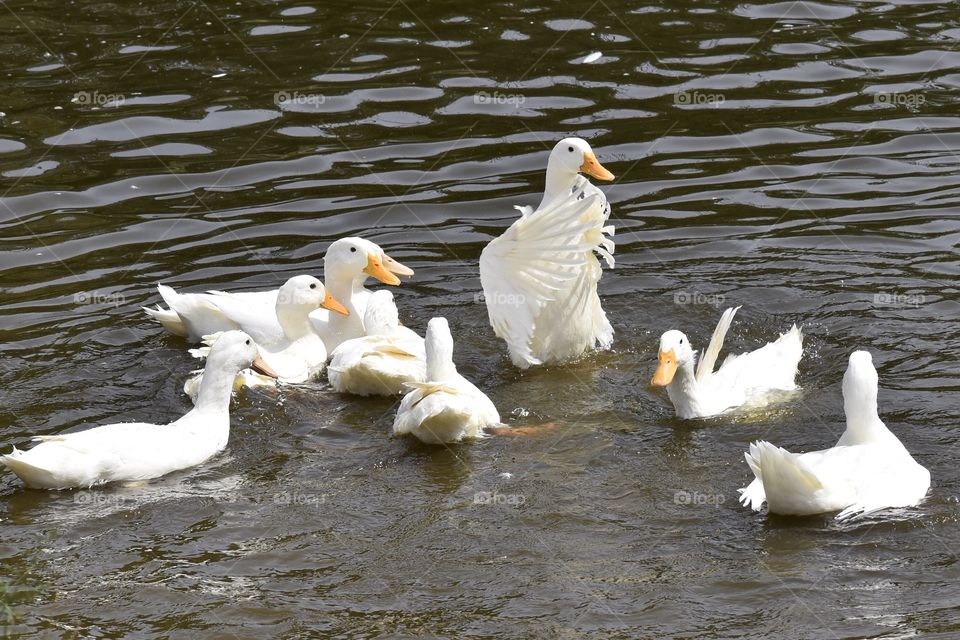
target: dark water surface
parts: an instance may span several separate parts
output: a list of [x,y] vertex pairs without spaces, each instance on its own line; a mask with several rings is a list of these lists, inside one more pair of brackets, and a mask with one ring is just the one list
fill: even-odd
[[[346,234],[369,237],[418,273],[395,292],[404,322],[420,331],[434,314],[450,318],[461,371],[486,389],[510,425],[556,424],[537,436],[495,438],[446,450],[388,437],[396,402],[342,398],[319,383],[312,388],[238,394],[229,449],[203,466],[140,486],[73,492],[28,491],[8,471],[0,474],[0,621],[10,637],[91,638],[441,637],[646,638],[960,638],[958,411],[958,312],[960,27],[955,3],[539,2],[43,2],[0,4],[3,95],[0,99],[0,444],[25,446],[31,433],[52,434],[111,421],[174,419],[191,406],[179,388],[194,364],[182,340],[165,334],[140,312],[160,281],[189,289],[274,287],[294,273],[320,274],[326,246]],[[481,247],[517,217],[512,205],[539,202],[548,148],[570,133],[587,138],[618,180],[606,186],[617,228],[617,264],[600,286],[616,335],[614,350],[562,367],[518,373],[488,326],[476,268]],[[881,415],[934,477],[928,500],[918,508],[839,526],[831,518],[775,519],[738,506],[735,492],[752,478],[741,454],[759,436],[799,451],[830,446],[844,429],[839,384],[850,350],[869,348],[881,373]],[[743,305],[726,344],[730,350],[752,349],[797,321],[807,333],[799,398],[763,412],[690,423],[675,420],[664,396],[648,388],[660,332],[679,327],[702,347],[725,305]]]

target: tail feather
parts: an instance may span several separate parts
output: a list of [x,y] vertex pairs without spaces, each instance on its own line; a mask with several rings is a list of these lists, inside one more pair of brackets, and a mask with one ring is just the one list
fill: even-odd
[[188,353],[195,358],[200,359],[205,359],[208,357],[212,347],[205,346],[201,347],[188,349]]
[[739,499],[742,505],[751,507],[754,511],[759,511],[766,500],[762,477],[762,470],[758,459],[751,455],[753,448],[751,445],[751,452],[745,452],[744,455],[746,461],[751,470],[754,474],[755,478],[747,487],[739,489],[740,497]]
[[218,331],[214,333],[201,336],[201,340],[202,344],[208,347],[212,348],[214,344],[224,331]]
[[171,309],[175,308],[179,295],[172,287],[161,284],[157,285],[158,292],[163,300]]
[[181,319],[177,313],[172,310],[164,309],[157,304],[156,310],[145,306],[140,308],[151,318],[160,323],[162,327],[172,334],[182,337],[188,337],[188,332]]
[[28,487],[43,488],[55,488],[58,484],[57,480],[49,470],[37,466],[25,460],[23,456],[23,451],[18,450],[14,447],[13,451],[8,455],[0,456],[0,462],[6,466],[24,482]]
[[746,457],[747,462],[756,477],[755,482],[741,491],[741,502],[745,505],[749,503],[756,511],[760,507],[756,502],[761,492],[771,511],[789,514],[808,513],[807,508],[815,498],[814,494],[824,489],[824,485],[812,470],[799,456],[765,441],[756,441],[750,445],[750,450]]
[[758,479],[754,479],[747,487],[738,489],[740,496],[739,500],[742,505],[750,508],[754,511],[760,511],[763,505],[766,501],[766,495],[764,491],[762,482]]

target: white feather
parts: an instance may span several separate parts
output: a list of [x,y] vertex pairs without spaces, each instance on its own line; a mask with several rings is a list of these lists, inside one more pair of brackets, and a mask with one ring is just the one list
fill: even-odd
[[835,447],[798,455],[763,441],[752,443],[746,459],[756,478],[748,487],[740,490],[742,503],[757,511],[765,501],[770,512],[787,515],[807,515],[838,511],[837,520],[856,517],[884,509],[914,506],[923,499],[930,485],[930,472],[915,461],[900,441],[879,418],[876,401],[878,390],[877,376],[869,353],[861,351],[851,354],[843,385],[844,406],[847,428]]

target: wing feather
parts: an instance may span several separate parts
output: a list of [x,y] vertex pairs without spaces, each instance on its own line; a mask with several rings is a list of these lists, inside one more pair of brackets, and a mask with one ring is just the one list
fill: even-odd
[[[500,236],[489,243],[483,250],[480,260],[481,283],[491,325],[497,335],[508,343],[511,353],[529,364],[540,364],[540,359],[532,352],[531,344],[537,320],[544,306],[557,298],[557,292],[567,289],[572,280],[583,278],[585,272],[600,267],[591,252],[597,251],[609,266],[613,266],[613,240],[604,236],[613,232],[613,225],[605,225],[610,209],[603,193],[580,176],[571,194],[517,220]],[[585,289],[569,301],[570,308],[582,311],[591,300]]]
[[727,333],[731,325],[733,319],[740,306],[726,309],[722,315],[711,337],[709,344],[698,365],[696,376],[697,381],[701,382],[705,379],[713,372],[714,366],[721,350]]

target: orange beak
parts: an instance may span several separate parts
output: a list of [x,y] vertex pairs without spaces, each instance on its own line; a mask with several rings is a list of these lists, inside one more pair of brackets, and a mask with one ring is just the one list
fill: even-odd
[[662,387],[668,385],[673,379],[676,373],[678,366],[674,349],[667,351],[661,351],[659,354],[659,365],[651,380],[651,385],[658,387]]
[[414,275],[414,270],[400,263],[384,253],[382,260],[382,263],[385,268],[392,273],[397,275],[410,276]]
[[251,365],[251,369],[263,375],[274,378],[279,378],[278,374],[264,361],[259,353],[258,353]]
[[583,173],[599,180],[609,181],[614,179],[614,175],[600,164],[593,153],[589,151],[584,154],[584,161],[578,170]]
[[380,259],[371,254],[368,257],[368,263],[363,272],[378,279],[385,284],[395,286],[400,284],[400,279],[395,275],[385,268]]
[[337,300],[327,291],[324,301],[319,305],[324,308],[341,314],[346,316],[350,316],[349,310]]

